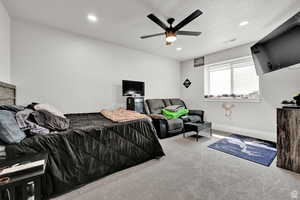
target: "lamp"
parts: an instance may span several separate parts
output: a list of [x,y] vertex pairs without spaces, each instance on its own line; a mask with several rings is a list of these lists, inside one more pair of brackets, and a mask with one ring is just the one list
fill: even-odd
[[167,32],[166,35],[166,42],[169,43],[175,42],[177,38],[176,39],[176,34],[172,32]]

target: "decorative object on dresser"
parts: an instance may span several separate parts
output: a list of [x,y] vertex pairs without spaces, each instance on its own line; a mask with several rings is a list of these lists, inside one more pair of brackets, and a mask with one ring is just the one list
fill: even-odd
[[296,105],[299,106],[300,106],[300,92],[299,94],[293,97],[293,98],[296,102]]
[[300,93],[296,95],[291,99],[289,100],[284,100],[280,103],[285,106],[282,107],[293,107],[291,108],[295,107],[293,108],[299,107],[300,109]]
[[0,199],[5,200],[26,200],[30,199],[39,200],[43,199],[41,192],[41,187],[42,177],[44,173],[47,159],[47,154],[38,154],[34,155],[30,155],[24,156],[18,158],[14,157],[7,157],[3,160],[0,161]]
[[278,167],[293,171],[300,174],[300,109],[294,108],[278,108],[277,111],[277,148],[278,152],[277,161],[277,165]]

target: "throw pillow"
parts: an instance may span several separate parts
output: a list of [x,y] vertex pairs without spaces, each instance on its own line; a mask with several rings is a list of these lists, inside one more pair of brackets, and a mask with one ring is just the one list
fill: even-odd
[[18,143],[26,137],[25,133],[22,131],[21,130],[18,125],[15,118],[15,113],[11,111],[1,110],[0,111],[0,139],[4,142],[8,144],[11,144]]
[[54,115],[64,118],[66,118],[62,112],[57,109],[53,106],[48,104],[38,104],[34,106],[34,110],[38,111],[40,110],[44,110],[48,112],[53,114]]
[[70,122],[66,117],[61,117],[53,114],[45,110],[40,110],[33,112],[32,115],[37,124],[48,129],[55,131],[61,131],[65,130],[69,128]]

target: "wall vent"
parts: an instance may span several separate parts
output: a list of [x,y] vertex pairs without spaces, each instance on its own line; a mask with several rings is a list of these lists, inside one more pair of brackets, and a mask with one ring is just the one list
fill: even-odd
[[199,67],[204,66],[204,55],[203,57],[199,57],[194,59],[194,67]]

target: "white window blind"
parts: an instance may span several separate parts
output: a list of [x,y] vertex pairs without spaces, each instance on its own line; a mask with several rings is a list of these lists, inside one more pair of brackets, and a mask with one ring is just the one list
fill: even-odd
[[242,58],[216,64],[210,65],[205,67],[205,98],[210,99],[238,99],[242,100],[253,99],[259,99],[259,78],[256,73],[254,64],[252,58]]
[[231,92],[231,72],[230,68],[227,67],[223,68],[225,67],[218,69],[210,71],[209,74],[209,82],[210,94],[213,95],[217,95],[230,94]]

